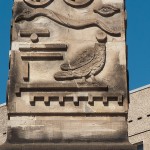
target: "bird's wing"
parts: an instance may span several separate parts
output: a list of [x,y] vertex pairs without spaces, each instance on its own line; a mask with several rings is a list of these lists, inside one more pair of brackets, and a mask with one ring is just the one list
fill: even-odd
[[77,55],[70,63],[70,69],[73,70],[81,67],[89,63],[94,59],[95,55],[95,51],[93,49],[89,48],[90,49],[87,49]]

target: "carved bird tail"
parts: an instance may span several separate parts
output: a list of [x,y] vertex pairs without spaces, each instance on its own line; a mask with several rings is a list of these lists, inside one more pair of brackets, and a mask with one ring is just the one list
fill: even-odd
[[74,79],[74,74],[73,76],[72,71],[61,71],[57,72],[54,76],[54,78],[57,80],[69,80]]

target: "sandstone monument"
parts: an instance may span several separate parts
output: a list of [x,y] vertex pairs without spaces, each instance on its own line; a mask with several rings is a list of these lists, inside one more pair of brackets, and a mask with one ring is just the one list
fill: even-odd
[[127,127],[128,99],[126,57],[125,26],[125,13],[124,0],[15,0],[13,8],[12,33],[10,57],[10,68],[8,84],[8,98],[7,102],[8,110],[8,133],[6,143],[0,146],[0,150],[59,150],[86,150],[136,150],[136,147],[130,144],[128,140]]

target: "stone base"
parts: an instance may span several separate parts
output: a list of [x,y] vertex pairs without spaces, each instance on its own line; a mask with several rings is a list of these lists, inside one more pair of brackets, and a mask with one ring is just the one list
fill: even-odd
[[132,145],[129,143],[65,143],[45,144],[41,143],[43,144],[38,143],[34,144],[13,144],[5,143],[5,144],[0,146],[0,150],[137,150],[137,146]]

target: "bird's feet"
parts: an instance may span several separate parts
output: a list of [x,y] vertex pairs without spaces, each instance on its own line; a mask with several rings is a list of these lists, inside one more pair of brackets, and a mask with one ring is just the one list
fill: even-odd
[[95,78],[95,76],[91,76],[92,82],[86,80],[86,77],[82,77],[82,82],[80,82],[80,85],[93,86],[101,86],[101,82],[100,84]]
[[82,79],[79,83],[78,81],[78,84],[83,85],[88,85],[89,83],[88,81],[87,83],[86,77],[82,77]]
[[100,84],[102,83],[99,83],[96,79],[94,75],[91,76],[92,82],[92,84],[98,86],[102,85]]

